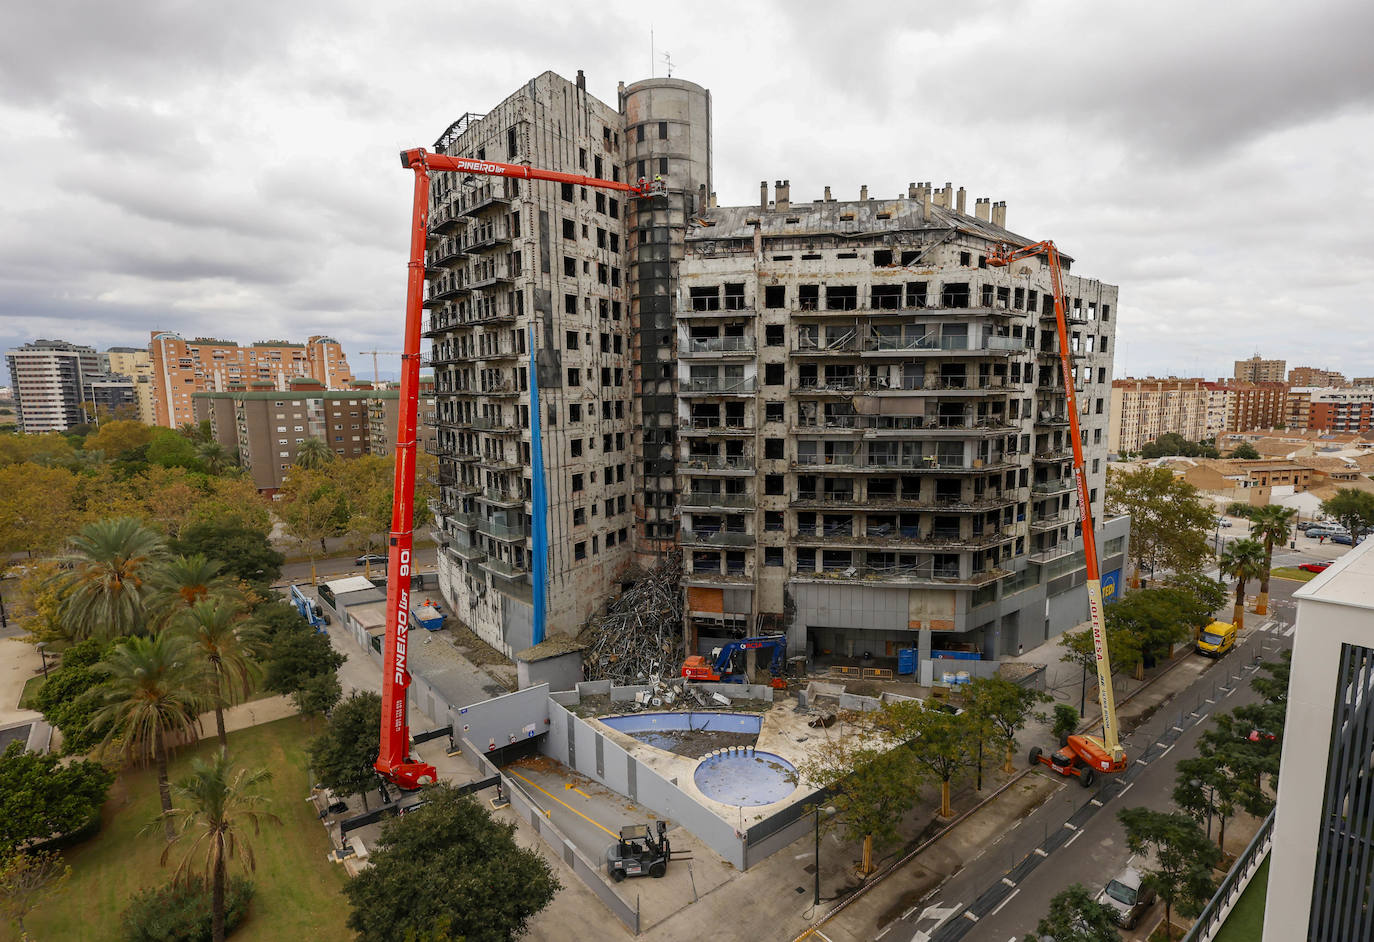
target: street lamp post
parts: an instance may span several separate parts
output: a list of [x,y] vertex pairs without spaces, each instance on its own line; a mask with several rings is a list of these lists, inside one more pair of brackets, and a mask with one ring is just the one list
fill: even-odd
[[48,670],[46,662],[46,642],[39,642],[36,646],[42,660],[42,669],[45,680],[48,678]]
[[819,826],[822,810],[828,818],[834,814],[836,810],[832,805],[823,809],[817,805],[814,811],[815,817],[815,825],[814,829],[815,837],[814,882],[814,896],[813,905],[818,907],[821,901],[820,888],[819,853],[820,844]]

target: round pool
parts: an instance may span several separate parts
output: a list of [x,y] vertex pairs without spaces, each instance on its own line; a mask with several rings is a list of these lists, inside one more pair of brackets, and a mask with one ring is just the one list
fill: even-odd
[[796,770],[789,762],[774,754],[756,751],[749,746],[718,751],[703,758],[694,772],[694,781],[698,789],[709,798],[727,804],[738,806],[757,806],[770,804],[783,800],[795,790],[796,785],[792,778]]

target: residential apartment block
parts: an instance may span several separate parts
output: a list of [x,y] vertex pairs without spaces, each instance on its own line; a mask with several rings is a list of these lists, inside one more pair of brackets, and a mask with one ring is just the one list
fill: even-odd
[[[891,655],[898,647],[959,645],[995,656],[1020,650],[1087,617],[1049,270],[1040,258],[989,269],[985,258],[995,242],[1029,243],[1005,228],[1005,204],[979,199],[968,214],[964,191],[913,184],[898,197],[793,202],[785,180],[753,206],[717,207],[711,188],[709,92],[687,81],[657,78],[620,87],[617,109],[589,97],[583,85],[545,72],[486,114],[461,117],[435,144],[444,153],[621,179],[662,176],[668,195],[641,200],[566,184],[434,175],[427,277],[441,493],[435,507],[441,588],[458,613],[482,638],[510,653],[531,641],[533,554],[548,553],[546,631],[574,633],[617,585],[628,566],[680,546],[685,558],[688,642],[701,646],[764,627],[788,631],[792,652]],[[1095,513],[1101,522],[1109,386],[1118,289],[1071,273],[1066,278],[1073,358]],[[1124,559],[1127,520],[1102,521],[1103,570],[1112,571]],[[530,532],[539,500],[545,500],[546,533]]]
[[1168,433],[1175,433],[1190,441],[1200,441],[1212,438],[1224,430],[1224,406],[1220,411],[1210,408],[1215,385],[1199,378],[1181,379],[1171,377],[1166,379],[1145,378],[1116,380],[1112,383],[1108,438],[1108,450],[1112,453],[1132,452]]
[[88,380],[105,376],[100,357],[94,348],[58,340],[40,339],[5,352],[13,394],[17,404],[18,428],[23,434],[66,430],[87,422]]
[[118,346],[109,348],[103,355],[108,373],[126,377],[131,381],[137,420],[146,424],[156,424],[156,406],[154,391],[152,360],[148,348]]
[[339,458],[353,458],[372,453],[370,442],[371,414],[381,411],[390,411],[393,437],[398,394],[397,390],[365,390],[329,391],[313,380],[296,380],[287,391],[272,389],[265,380],[258,388],[228,392],[197,393],[193,397],[193,422],[209,420],[215,440],[232,452],[236,452],[259,490],[270,495],[277,491],[295,460],[298,447],[308,438],[324,440]]
[[1247,382],[1227,381],[1218,384],[1224,394],[1225,410],[1224,430],[1229,431],[1245,431],[1253,429],[1273,428],[1282,424],[1286,410],[1288,386],[1282,382]]
[[1233,378],[1237,381],[1247,383],[1284,383],[1287,378],[1285,373],[1286,361],[1274,359],[1263,359],[1257,354],[1248,360],[1235,360]]
[[1287,378],[1288,384],[1293,387],[1343,387],[1348,385],[1345,376],[1339,372],[1310,367],[1295,367],[1289,371]]
[[1305,427],[1328,432],[1368,432],[1374,424],[1374,388],[1327,388],[1310,390],[1307,422]]
[[199,338],[188,340],[171,331],[153,331],[149,346],[153,373],[156,424],[174,428],[193,419],[192,396],[197,393],[255,388],[256,384],[266,383],[277,390],[286,390],[293,379],[313,379],[327,389],[348,389],[354,382],[343,351],[337,340],[324,336],[311,336],[304,345],[280,341],[262,341],[244,347],[233,341]]

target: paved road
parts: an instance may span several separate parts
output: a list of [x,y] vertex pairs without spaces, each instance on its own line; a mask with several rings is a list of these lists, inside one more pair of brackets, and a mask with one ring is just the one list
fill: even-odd
[[[315,570],[321,582],[353,575],[364,575],[364,567],[354,565],[357,553],[315,560]],[[309,561],[284,564],[278,584],[307,583],[311,580],[311,565]],[[437,548],[430,546],[414,549],[413,556],[418,571],[429,571],[435,569]],[[381,576],[385,574],[384,567],[374,564],[371,568],[373,576]]]
[[1248,683],[1255,670],[1254,655],[1262,651],[1268,659],[1291,645],[1294,612],[1290,595],[1301,584],[1278,579],[1273,586],[1274,611],[1266,619],[1256,616],[1241,647],[1215,665],[1126,738],[1127,750],[1135,758],[1129,771],[1090,791],[1068,781],[1050,800],[929,897],[879,934],[888,942],[950,942],[964,938],[999,942],[1022,939],[1044,914],[1049,899],[1069,883],[1080,882],[1097,892],[1131,857],[1115,814],[1120,808],[1141,805],[1162,810],[1170,808],[1177,761],[1195,753],[1196,742],[1210,714],[1258,700]]

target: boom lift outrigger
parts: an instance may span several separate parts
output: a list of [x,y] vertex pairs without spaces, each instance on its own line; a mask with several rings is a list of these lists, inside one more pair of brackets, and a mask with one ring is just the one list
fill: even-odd
[[1073,458],[1073,465],[1085,559],[1090,622],[1094,648],[1103,731],[1102,738],[1077,735],[1068,736],[1066,745],[1052,756],[1044,756],[1039,746],[1031,750],[1030,761],[1043,763],[1059,774],[1078,777],[1085,788],[1091,785],[1096,773],[1118,772],[1126,768],[1128,761],[1119,739],[1108,649],[1105,634],[1099,565],[1079,425],[1079,413],[1075,391],[1075,379],[1065,313],[1060,256],[1054,242],[1046,240],[1019,248],[1003,243],[996,244],[987,258],[988,266],[1004,267],[1020,259],[1044,256],[1050,269],[1053,287],[1053,299]]
[[411,756],[406,693],[411,679],[407,664],[413,541],[413,519],[422,306],[429,210],[429,173],[437,171],[538,180],[615,190],[646,198],[664,190],[660,177],[648,184],[642,179],[634,184],[505,163],[448,156],[418,148],[401,152],[401,166],[414,171],[414,189],[393,489],[393,502],[387,571],[386,630],[383,657],[381,740],[375,769],[386,781],[409,791],[436,781],[436,768]]

